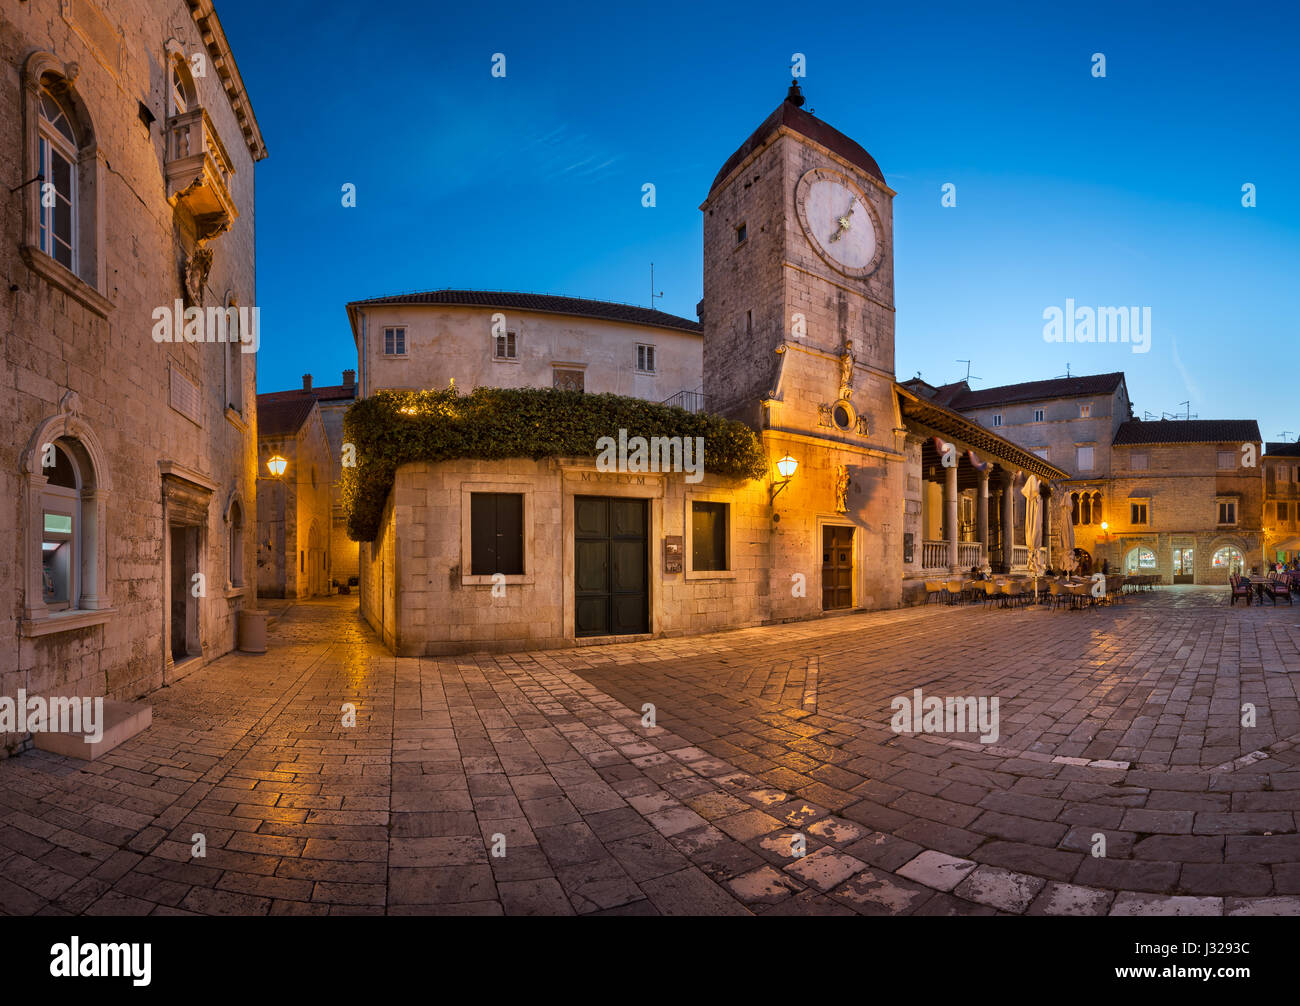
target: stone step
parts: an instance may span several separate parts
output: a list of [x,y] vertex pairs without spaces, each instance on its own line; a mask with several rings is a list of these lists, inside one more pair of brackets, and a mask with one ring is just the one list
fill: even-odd
[[103,705],[103,725],[102,736],[93,744],[86,740],[86,733],[50,732],[37,732],[32,735],[34,746],[38,749],[65,756],[90,761],[102,756],[127,740],[149,728],[152,722],[152,706],[142,702],[124,702],[105,699]]

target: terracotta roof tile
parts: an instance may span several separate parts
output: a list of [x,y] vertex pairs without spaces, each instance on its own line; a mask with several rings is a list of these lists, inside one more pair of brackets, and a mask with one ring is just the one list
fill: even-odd
[[296,433],[303,425],[317,400],[308,393],[299,393],[297,397],[269,401],[270,395],[259,395],[257,404],[258,428],[258,436],[278,436]]
[[699,322],[659,311],[626,304],[553,295],[516,292],[442,289],[438,290],[372,298],[351,302],[346,307],[413,304],[488,307],[567,315],[679,330],[698,334],[701,330]]
[[1146,421],[1134,419],[1121,424],[1112,443],[1116,446],[1147,444],[1173,444],[1236,443],[1261,442],[1261,437],[1256,420],[1164,420]]

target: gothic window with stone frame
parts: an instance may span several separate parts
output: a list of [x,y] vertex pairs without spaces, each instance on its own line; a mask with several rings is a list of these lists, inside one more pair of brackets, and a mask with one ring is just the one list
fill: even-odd
[[39,168],[42,181],[39,187],[39,248],[61,265],[75,273],[78,265],[77,248],[77,176],[78,144],[68,109],[46,88],[42,88],[40,96],[41,119],[38,127],[39,145]]
[[169,115],[173,116],[183,114],[193,108],[198,107],[195,88],[189,68],[182,55],[177,54],[171,58],[169,81]]
[[225,378],[227,407],[242,415],[244,410],[244,395],[242,334],[239,328],[238,302],[232,293],[226,296],[226,336],[228,340],[226,347],[226,368]]
[[23,189],[24,231],[21,252],[28,266],[40,276],[104,318],[113,305],[101,292],[102,197],[96,136],[91,119],[74,83],[80,72],[76,64],[64,64],[49,52],[35,52],[28,56],[23,69],[23,160],[18,169],[29,184]]
[[228,522],[228,582],[231,587],[242,587],[244,583],[243,567],[244,563],[244,524],[243,509],[239,499],[235,498],[231,502],[227,518]]
[[105,622],[111,612],[107,596],[104,564],[107,551],[104,538],[106,499],[111,489],[98,439],[81,417],[78,397],[70,391],[64,398],[60,412],[39,425],[22,460],[23,507],[25,511],[23,635],[33,636]]

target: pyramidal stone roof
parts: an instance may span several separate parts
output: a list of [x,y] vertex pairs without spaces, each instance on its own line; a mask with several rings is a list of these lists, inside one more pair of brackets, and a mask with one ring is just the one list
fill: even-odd
[[800,107],[804,100],[796,83],[792,83],[789,93],[786,98],[727,160],[715,177],[709,191],[710,196],[750,154],[762,147],[773,134],[785,127],[821,145],[884,184],[883,174],[876,161],[860,144]]

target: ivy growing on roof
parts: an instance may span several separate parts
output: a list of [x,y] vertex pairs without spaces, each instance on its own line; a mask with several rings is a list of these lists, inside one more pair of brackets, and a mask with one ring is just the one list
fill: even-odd
[[356,445],[355,466],[343,468],[342,497],[350,539],[372,542],[378,533],[383,508],[399,465],[412,462],[436,462],[468,458],[490,460],[513,458],[595,457],[598,440],[626,430],[629,437],[703,437],[705,469],[713,474],[744,479],[762,478],[767,472],[767,459],[756,433],[740,422],[628,397],[541,388],[506,389],[478,388],[466,396],[451,388],[437,391],[381,392],[352,404],[344,418],[344,441]]

